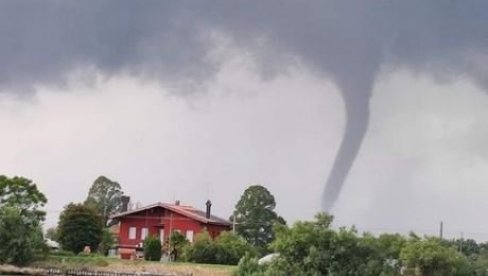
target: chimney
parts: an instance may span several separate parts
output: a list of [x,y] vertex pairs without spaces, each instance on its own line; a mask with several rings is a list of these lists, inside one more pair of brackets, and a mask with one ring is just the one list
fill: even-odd
[[119,211],[124,212],[128,211],[128,206],[130,201],[130,197],[128,196],[122,196],[121,199],[122,204],[121,209],[121,210]]
[[180,204],[180,200],[176,200],[175,203],[176,206],[179,206]]
[[210,200],[207,200],[206,205],[206,218],[209,219],[211,215],[211,206],[212,204]]

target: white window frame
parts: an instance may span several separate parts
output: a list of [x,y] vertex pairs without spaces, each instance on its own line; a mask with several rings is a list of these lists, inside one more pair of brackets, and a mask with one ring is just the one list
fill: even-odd
[[137,236],[137,228],[135,227],[129,227],[128,232],[128,239],[131,240],[135,240]]
[[187,230],[186,233],[186,239],[191,243],[193,242],[194,236],[194,231],[192,230]]
[[145,240],[145,237],[146,239],[149,235],[149,229],[147,227],[143,227],[142,229],[141,227],[141,232],[140,234],[141,240]]

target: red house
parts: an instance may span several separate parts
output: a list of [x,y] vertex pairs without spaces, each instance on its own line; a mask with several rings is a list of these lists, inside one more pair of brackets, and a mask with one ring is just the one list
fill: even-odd
[[168,239],[171,232],[177,231],[186,237],[192,243],[195,235],[206,229],[213,238],[217,237],[221,232],[231,230],[232,223],[211,214],[211,202],[207,200],[207,204],[206,212],[189,206],[180,205],[178,201],[174,204],[158,203],[133,210],[122,212],[113,216],[112,219],[119,221],[118,250],[120,257],[124,259],[130,259],[136,257],[136,252],[141,249],[143,240],[149,235],[151,235],[159,237],[163,245],[167,246]]

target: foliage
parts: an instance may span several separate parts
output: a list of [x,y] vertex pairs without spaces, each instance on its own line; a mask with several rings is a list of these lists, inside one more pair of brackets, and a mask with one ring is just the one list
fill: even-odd
[[276,223],[285,225],[286,223],[283,218],[279,217],[274,210],[276,206],[276,203],[274,197],[265,187],[258,185],[253,185],[246,189],[235,207],[234,215],[230,219],[232,222],[235,218],[236,228],[236,232],[258,249],[259,253],[263,255],[270,251],[268,249],[268,244],[274,240],[275,236],[273,229],[273,225]]
[[403,248],[400,256],[406,268],[406,275],[417,275],[417,274],[429,276],[443,276],[466,275],[465,273],[468,265],[466,257],[450,247],[443,246],[439,240],[432,238],[424,240],[418,240],[410,242]]
[[196,236],[194,243],[185,247],[185,257],[187,261],[199,263],[221,264],[236,265],[244,255],[255,256],[256,252],[255,248],[244,239],[236,234],[229,232],[222,232],[216,240],[212,240],[208,232],[204,231]]
[[161,242],[158,237],[152,235],[145,238],[143,245],[144,249],[144,256],[145,260],[152,261],[158,261],[161,259],[162,253],[162,249]]
[[111,180],[104,176],[99,176],[94,182],[89,191],[87,199],[85,200],[85,204],[90,206],[96,209],[99,214],[103,219],[104,227],[110,218],[110,216],[120,210],[122,203],[121,198],[123,194],[120,184],[116,182]]
[[182,253],[184,249],[188,244],[189,243],[185,236],[183,236],[180,232],[176,231],[173,231],[170,237],[170,247],[172,259],[176,261],[180,259],[180,253]]
[[109,250],[110,249],[115,245],[115,241],[114,237],[108,228],[104,228],[102,234],[102,238],[98,248],[98,251],[103,255],[107,255]]
[[33,220],[43,220],[45,216],[45,213],[38,209],[43,207],[47,202],[47,197],[37,189],[37,185],[27,178],[17,177],[9,178],[3,175],[0,175],[0,208],[7,207],[14,207],[20,210],[23,217],[28,217]]
[[443,245],[454,248],[468,257],[473,256],[480,254],[482,250],[486,250],[486,244],[478,244],[475,240],[471,239],[456,239],[452,240],[443,240],[442,243]]
[[259,265],[257,259],[247,254],[239,261],[237,270],[234,274],[234,276],[263,276],[265,268],[264,267]]
[[43,241],[42,231],[40,225],[45,216],[44,212],[40,210],[47,202],[45,195],[38,190],[36,185],[31,180],[21,177],[17,177],[9,178],[0,174],[0,263],[10,263],[18,265],[24,265],[33,260],[35,253],[41,253],[45,251],[46,247]]
[[333,220],[332,216],[320,212],[313,221],[297,222],[291,227],[280,225],[275,226],[276,239],[271,246],[278,254],[267,266],[256,266],[252,260],[242,260],[239,266],[238,275],[341,275],[376,276],[399,275],[401,265],[397,263],[402,247],[405,243],[405,239],[399,235],[383,235],[377,238],[367,233],[361,237],[354,228],[342,228],[335,230],[330,227]]
[[61,213],[58,226],[59,237],[59,241],[64,249],[71,251],[77,254],[83,250],[85,246],[89,246],[92,251],[96,250],[102,239],[103,231],[102,220],[98,213],[91,207],[81,204],[74,204],[72,203],[65,207],[64,211]]
[[34,259],[34,254],[44,248],[41,228],[36,220],[27,219],[22,214],[22,210],[12,207],[1,207],[0,212],[0,263],[5,263],[17,265],[26,265]]
[[216,263],[215,254],[216,248],[214,243],[212,239],[207,231],[203,231],[196,235],[194,241],[192,245],[185,248],[185,259],[190,262],[203,263],[211,264]]
[[484,244],[463,241],[464,251],[459,251],[458,241],[444,241],[434,238],[422,238],[412,233],[407,237],[397,234],[384,234],[376,236],[366,233],[360,236],[354,227],[334,229],[330,227],[333,217],[322,213],[317,215],[314,221],[297,222],[291,227],[279,225],[275,226],[276,239],[271,246],[278,254],[270,263],[259,266],[257,260],[247,256],[240,261],[236,275],[252,275],[256,276],[275,275],[312,275],[393,276],[401,275],[412,276],[488,276],[488,252]]
[[56,227],[51,227],[47,229],[44,235],[45,238],[54,241],[58,241],[59,239],[58,232]]
[[250,256],[256,256],[256,249],[240,236],[231,232],[222,232],[215,241],[216,250],[215,248],[215,255],[216,263],[221,264],[236,265],[242,257],[247,254]]

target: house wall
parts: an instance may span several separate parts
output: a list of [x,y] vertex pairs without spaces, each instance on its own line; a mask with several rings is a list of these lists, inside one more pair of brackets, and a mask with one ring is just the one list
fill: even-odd
[[173,231],[179,231],[182,235],[186,236],[188,231],[193,231],[194,235],[198,234],[202,229],[202,224],[199,222],[168,210],[168,215],[162,220],[165,226],[164,231],[165,229],[165,238],[167,239]]
[[[164,210],[159,210],[151,212],[147,209],[146,211],[129,215],[120,219],[119,243],[119,247],[130,247],[134,248],[139,246],[143,241],[141,237],[143,228],[148,228],[148,234],[150,235],[159,236],[159,230],[162,219],[161,218],[164,214]],[[136,239],[129,239],[129,231],[130,227],[136,227]]]

